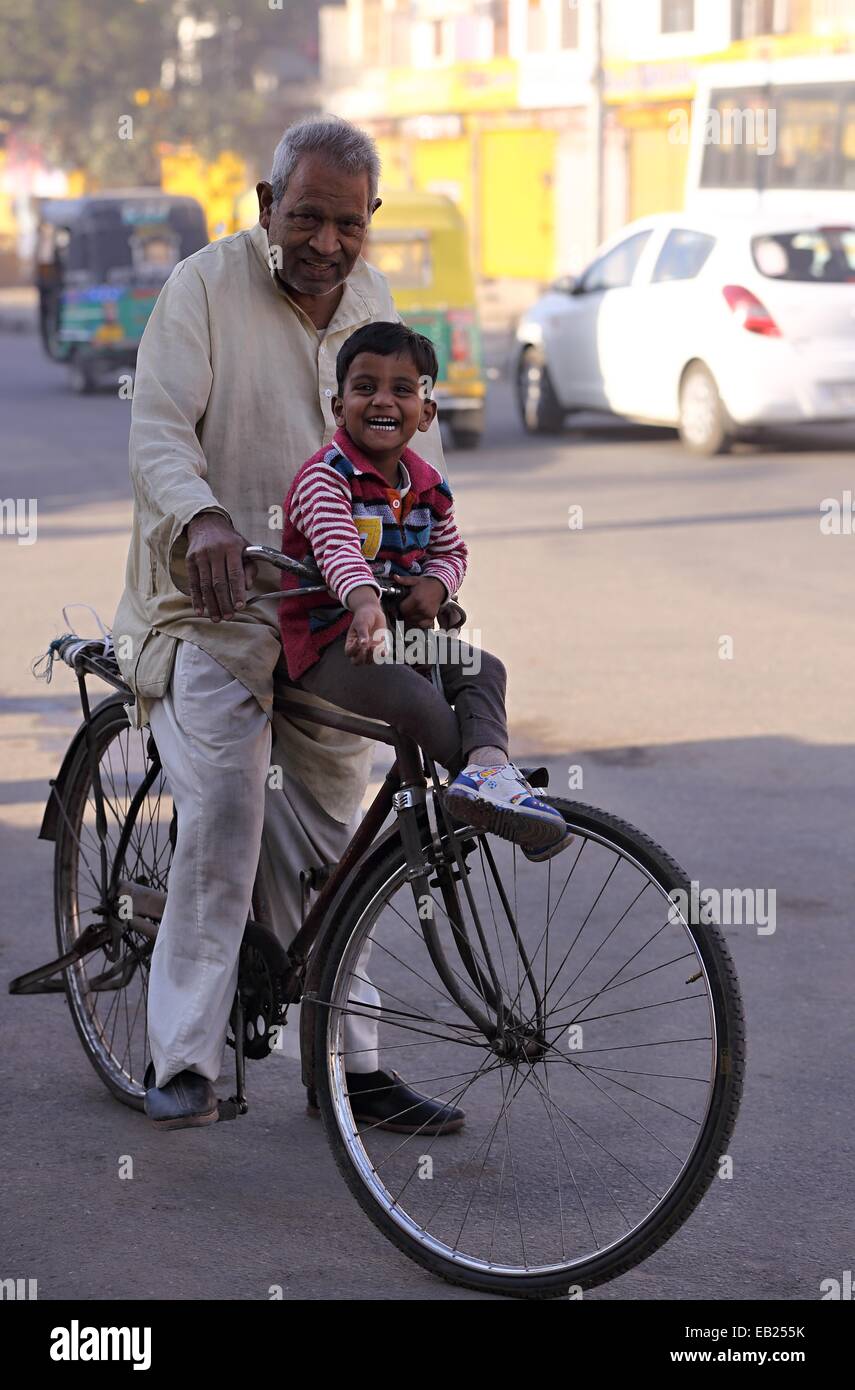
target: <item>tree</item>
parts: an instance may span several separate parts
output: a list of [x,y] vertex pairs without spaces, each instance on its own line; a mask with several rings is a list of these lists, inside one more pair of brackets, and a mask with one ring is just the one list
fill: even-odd
[[18,130],[37,141],[47,159],[61,166],[83,168],[96,182],[120,184],[158,182],[160,144],[189,142],[208,157],[228,148],[247,154],[277,138],[284,123],[309,103],[305,80],[315,74],[317,58],[317,0],[284,0],[281,10],[262,3],[240,6],[232,0],[27,0],[0,0],[0,131]]

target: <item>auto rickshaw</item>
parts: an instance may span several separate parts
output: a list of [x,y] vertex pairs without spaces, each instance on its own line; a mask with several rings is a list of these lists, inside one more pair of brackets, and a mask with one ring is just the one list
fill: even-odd
[[204,210],[196,200],[144,189],[108,192],[72,199],[43,199],[39,209],[36,285],[39,293],[39,322],[42,344],[50,359],[69,364],[72,388],[81,392],[93,392],[102,377],[135,366],[138,344],[161,287],[177,263],[208,243]]
[[435,392],[441,418],[449,427],[453,446],[464,450],[478,447],[483,432],[486,388],[474,285],[464,219],[452,200],[439,194],[394,191],[384,193],[381,207],[372,219],[365,249],[365,257],[387,276],[396,306],[406,323],[432,340],[438,356],[440,373]]

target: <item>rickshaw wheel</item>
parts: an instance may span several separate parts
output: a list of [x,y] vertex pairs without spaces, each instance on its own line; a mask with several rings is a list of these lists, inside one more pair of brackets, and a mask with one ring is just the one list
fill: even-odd
[[69,365],[69,379],[72,390],[77,394],[90,394],[94,392],[97,384],[97,380],[92,363],[75,355]]
[[451,430],[451,438],[454,449],[469,450],[476,448],[480,445],[482,439],[482,435],[480,431],[461,428],[456,428],[452,425]]

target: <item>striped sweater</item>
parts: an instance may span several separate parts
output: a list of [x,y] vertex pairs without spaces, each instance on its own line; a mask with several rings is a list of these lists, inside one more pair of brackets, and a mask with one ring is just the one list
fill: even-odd
[[[375,576],[432,576],[441,581],[450,597],[458,590],[466,571],[467,549],[456,526],[451,490],[436,469],[407,447],[401,455],[398,488],[391,488],[370,460],[359,451],[345,431],[339,429],[331,444],[320,450],[300,468],[285,500],[282,551],[293,558],[317,566],[333,596],[312,593],[280,602],[280,629],[289,677],[295,681],[317,661],[324,647],[348,630],[353,615],[345,605],[348,594],[359,585],[370,584],[380,592]],[[295,592],[313,582],[283,571],[282,591]]]

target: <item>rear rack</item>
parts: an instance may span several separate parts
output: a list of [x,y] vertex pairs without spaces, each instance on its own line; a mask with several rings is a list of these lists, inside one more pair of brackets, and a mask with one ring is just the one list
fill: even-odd
[[46,653],[33,664],[33,674],[50,684],[54,662],[59,658],[80,677],[87,674],[94,674],[121,693],[126,694],[129,700],[133,699],[132,693],[123,678],[117,661],[111,637],[88,639],[82,638],[72,633],[67,633],[51,641]]

